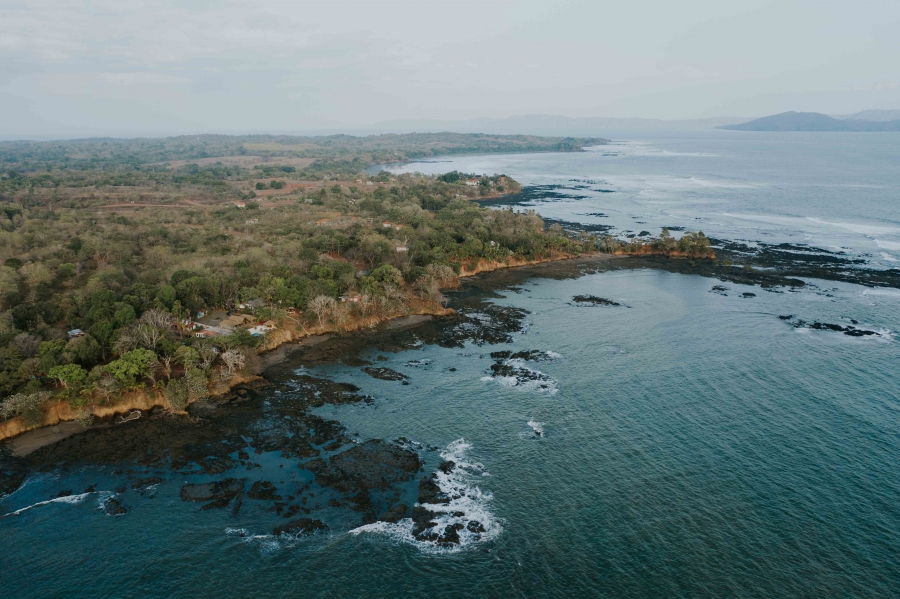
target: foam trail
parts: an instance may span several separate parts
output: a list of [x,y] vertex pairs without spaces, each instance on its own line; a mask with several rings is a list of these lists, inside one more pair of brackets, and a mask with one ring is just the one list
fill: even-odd
[[55,503],[77,504],[82,502],[86,498],[91,495],[98,494],[105,498],[114,494],[107,491],[100,491],[98,492],[89,492],[76,495],[64,496],[36,503],[12,512],[0,516],[0,519],[17,515],[35,508]]
[[545,423],[538,422],[531,418],[527,424],[538,436],[543,437],[545,433],[543,427]]

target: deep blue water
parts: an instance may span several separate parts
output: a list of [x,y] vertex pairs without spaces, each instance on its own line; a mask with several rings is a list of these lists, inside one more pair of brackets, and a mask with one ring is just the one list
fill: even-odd
[[[589,275],[573,280],[532,279],[495,302],[528,309],[527,326],[510,344],[452,349],[428,345],[388,356],[384,365],[408,374],[411,384],[377,380],[343,364],[317,369],[314,374],[359,385],[375,402],[319,408],[316,413],[338,420],[362,439],[404,437],[437,449],[423,451],[433,468],[441,453],[469,465],[453,482],[466,492],[458,506],[487,524],[487,539],[447,552],[411,540],[402,526],[375,526],[351,532],[359,523],[330,520],[331,533],[289,542],[269,536],[274,516],[256,509],[201,511],[178,498],[182,482],[203,479],[159,471],[164,480],[151,492],[126,491],[120,498],[130,512],[114,519],[97,508],[102,494],[39,506],[0,519],[0,596],[19,597],[892,597],[900,596],[900,348],[896,334],[900,320],[900,290],[871,290],[851,284],[817,281],[800,291],[777,293],[700,277],[636,269]],[[894,136],[854,136],[846,148],[836,135],[749,143],[758,158],[782,151],[782,161],[759,158],[756,179],[768,178],[769,191],[735,187],[709,194],[718,210],[799,219],[766,230],[770,237],[797,235],[792,227],[809,217],[888,228],[900,222],[896,202],[900,176],[885,157],[898,155]],[[696,178],[749,181],[746,171],[709,166],[707,155],[739,152],[733,138],[702,137],[642,142],[643,153],[681,152],[663,157],[562,155],[468,158],[468,165],[489,160],[519,180],[597,177],[639,169],[685,171],[694,160]],[[20,490],[0,502],[1,515],[50,499],[61,489],[112,491],[121,479],[110,465],[32,476]],[[588,198],[589,212],[647,212],[647,220],[702,213],[693,191],[671,191],[664,215],[653,213],[654,202],[625,191]],[[800,183],[812,175],[799,168],[793,184],[785,163],[798,153],[822,160],[828,144],[841,147],[832,167],[848,182],[871,180],[877,187],[813,193]],[[539,373],[538,383],[518,384],[515,378],[491,378],[489,353],[499,349],[548,351],[545,361],[515,364]],[[247,475],[289,484],[298,470],[274,452],[253,458],[264,467]],[[865,254],[865,245],[891,239],[835,227],[811,232]],[[855,325],[880,334],[863,338],[793,326],[799,320]],[[579,306],[571,298],[582,293],[612,299],[621,306]],[[758,220],[735,236],[750,239],[767,222]],[[885,168],[854,167],[868,156]],[[827,169],[821,166],[822,189],[829,189]]]

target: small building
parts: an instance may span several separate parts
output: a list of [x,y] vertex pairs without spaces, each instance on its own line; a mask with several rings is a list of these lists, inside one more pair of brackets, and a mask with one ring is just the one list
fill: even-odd
[[246,205],[245,202],[241,201],[235,201],[234,204],[237,208],[245,208]]
[[208,338],[217,336],[217,332],[207,329],[203,329],[205,330],[198,331],[194,333],[194,338]]
[[80,329],[75,329],[68,331],[67,335],[71,338],[83,337],[86,334]]
[[245,224],[257,224],[259,221],[259,219],[250,219],[246,221],[245,220]]
[[395,251],[398,253],[408,252],[408,246],[404,245],[399,245],[395,247]]
[[479,181],[476,179],[467,179],[464,183],[468,186],[476,187],[475,186],[479,185]]
[[349,295],[340,296],[339,298],[341,302],[350,303],[358,303],[362,298],[361,294],[347,294]]
[[234,329],[248,324],[252,324],[254,318],[250,315],[244,314],[232,314],[221,322],[220,326],[230,329]]

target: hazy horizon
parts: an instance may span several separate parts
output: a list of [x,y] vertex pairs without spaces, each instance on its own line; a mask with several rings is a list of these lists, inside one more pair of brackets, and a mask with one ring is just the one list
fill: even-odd
[[203,133],[270,133],[377,132],[392,122],[427,121],[449,122],[528,115],[679,120],[724,117],[754,118],[791,110],[843,114],[872,109],[900,109],[900,44],[895,33],[900,17],[900,3],[869,0],[850,6],[842,2],[748,0],[737,7],[709,0],[692,0],[674,5],[656,0],[598,3],[576,0],[541,2],[458,2],[450,10],[401,0],[389,9],[359,2],[301,5],[278,1],[205,3],[188,7],[169,2],[149,1],[123,4],[92,0],[75,7],[58,0],[6,3],[0,10],[4,26],[0,36],[0,138],[50,139],[98,136],[160,136]]

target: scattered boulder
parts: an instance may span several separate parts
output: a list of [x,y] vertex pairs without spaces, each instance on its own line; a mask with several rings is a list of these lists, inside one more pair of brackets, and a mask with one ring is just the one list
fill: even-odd
[[116,498],[110,496],[103,504],[103,508],[106,514],[110,516],[119,516],[125,514],[127,511]]

